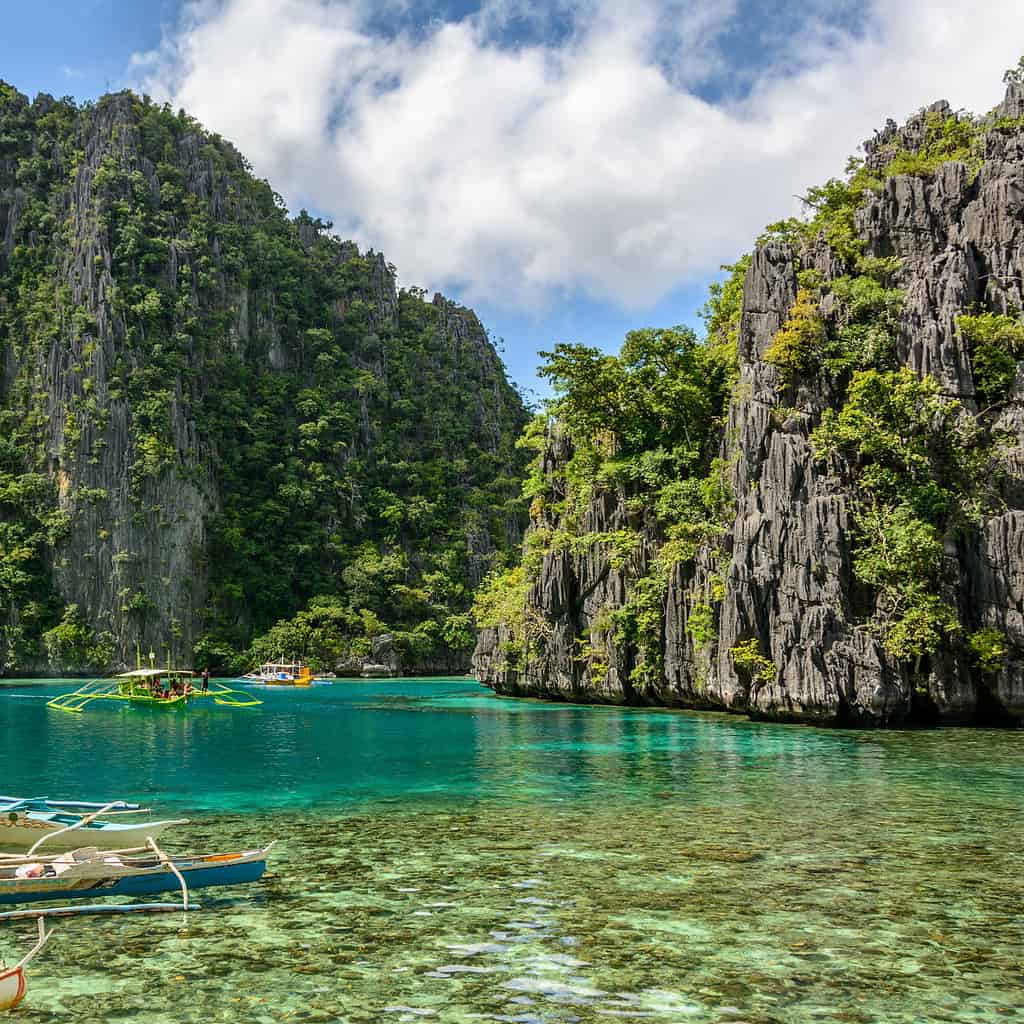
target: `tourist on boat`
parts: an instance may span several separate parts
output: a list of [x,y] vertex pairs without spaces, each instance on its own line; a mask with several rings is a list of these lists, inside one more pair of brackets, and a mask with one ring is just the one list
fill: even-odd
[[208,690],[210,678],[210,673],[207,667],[203,669],[202,676],[202,692],[206,693]]

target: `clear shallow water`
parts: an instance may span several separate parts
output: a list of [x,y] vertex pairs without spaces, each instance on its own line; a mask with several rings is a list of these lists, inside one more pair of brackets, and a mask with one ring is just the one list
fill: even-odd
[[[1021,870],[1024,734],[965,730],[918,733],[853,733],[759,724],[730,717],[505,701],[463,680],[347,682],[303,691],[259,689],[267,704],[255,710],[203,709],[183,714],[99,706],[77,717],[45,710],[45,700],[67,686],[8,683],[0,686],[0,790],[28,795],[139,798],[163,812],[193,816],[175,848],[226,848],[278,837],[271,873],[259,886],[203,893],[204,911],[181,918],[66,921],[30,976],[29,1002],[16,1018],[25,1021],[441,1021],[499,1020],[543,1024],[629,1020],[668,1022],[970,1022],[1024,1019],[1024,874]],[[0,949],[10,957],[28,942],[28,928],[2,928]]]

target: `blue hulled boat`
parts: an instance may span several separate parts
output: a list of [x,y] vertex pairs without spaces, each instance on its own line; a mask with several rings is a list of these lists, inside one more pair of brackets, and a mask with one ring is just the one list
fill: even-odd
[[270,845],[262,849],[231,853],[168,857],[156,851],[144,853],[140,851],[112,854],[89,848],[51,857],[0,856],[0,904],[6,904],[114,896],[134,896],[182,889],[183,879],[189,889],[240,884],[256,881],[264,875]]

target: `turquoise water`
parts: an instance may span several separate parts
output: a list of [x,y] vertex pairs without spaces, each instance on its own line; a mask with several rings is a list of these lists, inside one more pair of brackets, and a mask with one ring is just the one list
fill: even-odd
[[[253,688],[267,703],[255,710],[194,709],[184,713],[101,706],[73,716],[46,710],[45,700],[67,686],[0,684],[0,790],[21,795],[139,798],[162,813],[192,817],[174,848],[226,848],[279,838],[267,880],[247,889],[207,891],[202,912],[180,918],[66,921],[33,971],[21,1021],[441,1021],[497,1020],[541,1024],[630,1020],[669,1022],[891,1022],[1024,1020],[1024,872],[1020,871],[1024,733],[971,730],[904,733],[835,732],[754,723],[724,716],[504,701],[466,680],[346,682],[304,690]],[[0,950],[10,958],[28,943],[28,928],[0,929]]]

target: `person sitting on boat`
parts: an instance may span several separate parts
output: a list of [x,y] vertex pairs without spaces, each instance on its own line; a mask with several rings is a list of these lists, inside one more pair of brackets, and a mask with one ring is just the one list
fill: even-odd
[[164,699],[169,699],[171,695],[171,680],[169,676],[163,680],[163,693]]

